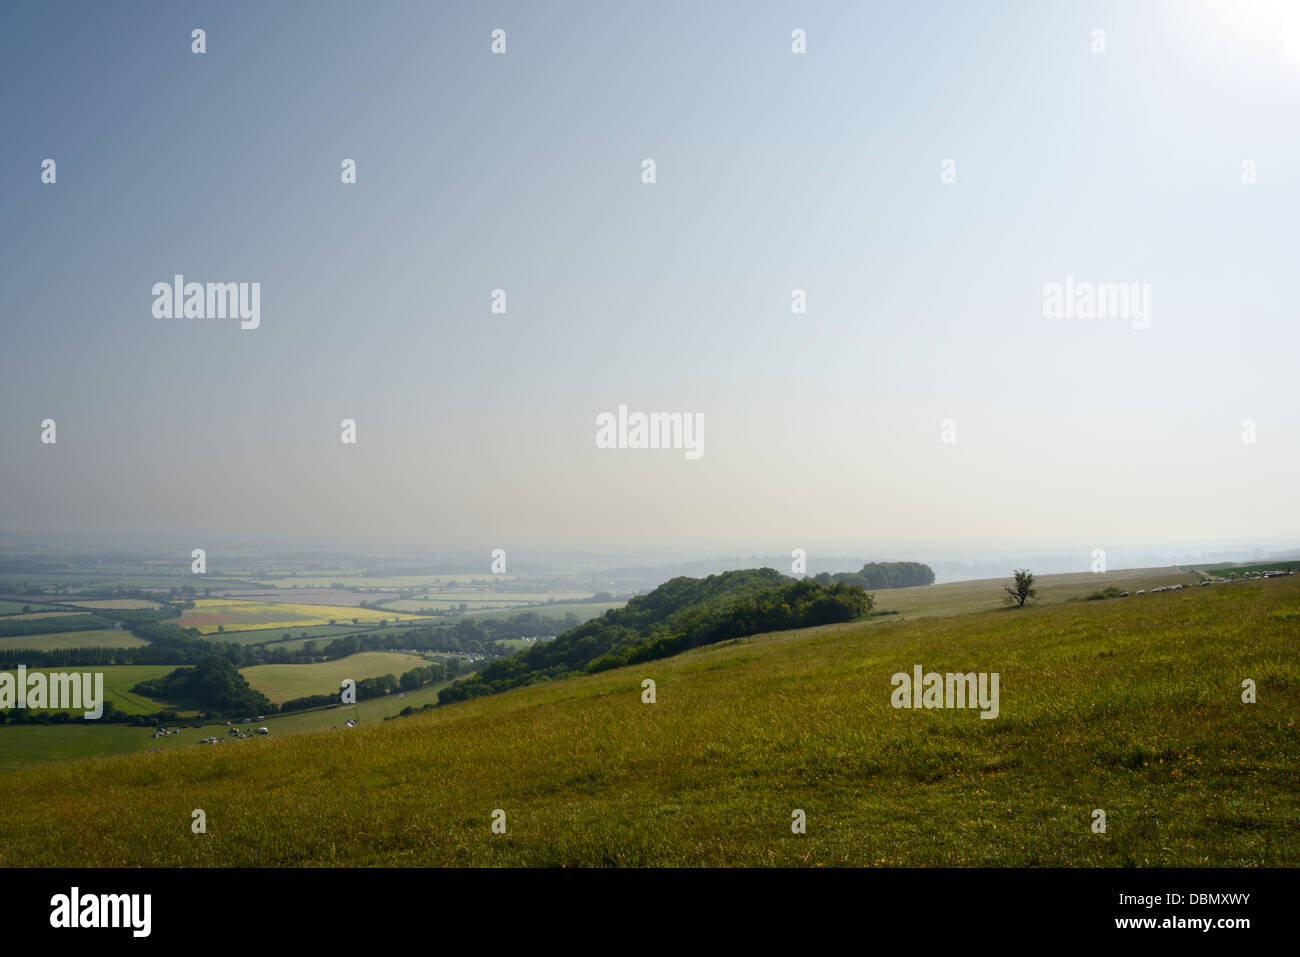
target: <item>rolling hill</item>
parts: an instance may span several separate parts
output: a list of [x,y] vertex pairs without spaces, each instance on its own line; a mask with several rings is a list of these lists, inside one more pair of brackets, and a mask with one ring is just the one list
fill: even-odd
[[[48,765],[0,774],[0,865],[215,866],[319,865],[1270,866],[1300,864],[1300,816],[1296,716],[1300,711],[1300,576],[1121,599],[841,624],[732,640],[664,659],[528,687],[362,728]],[[972,709],[910,710],[891,707],[891,676],[919,665],[938,672],[999,672],[1000,714],[989,721]],[[207,834],[189,831],[194,808],[207,812]],[[1257,684],[1258,703],[1241,702],[1245,678]],[[794,811],[806,812],[807,834],[791,833]],[[656,704],[641,701],[646,677],[656,681]],[[492,813],[505,811],[506,833],[492,833]],[[1097,809],[1106,812],[1106,832],[1092,830]]]

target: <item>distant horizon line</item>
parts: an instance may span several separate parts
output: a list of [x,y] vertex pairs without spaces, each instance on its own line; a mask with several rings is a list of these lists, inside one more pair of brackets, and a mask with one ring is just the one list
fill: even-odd
[[[788,550],[771,546],[689,545],[677,550],[666,546],[546,545],[524,544],[511,549],[515,561],[530,565],[554,561],[586,561],[649,567],[669,565],[756,560],[788,562],[794,548],[801,548],[809,561],[819,565],[828,562],[918,561],[933,565],[977,565],[1034,558],[1059,562],[1077,555],[1081,570],[1089,570],[1095,549],[1107,552],[1107,568],[1138,568],[1180,562],[1300,557],[1300,539],[1276,539],[1223,542],[1149,543],[1089,546],[1007,542],[960,546],[923,543],[872,546],[869,550],[842,545],[820,548],[792,545]],[[184,541],[178,536],[41,533],[0,531],[0,550],[87,550],[91,552],[157,556],[161,552],[183,549],[188,564],[188,550],[193,547],[242,555],[277,552],[337,559],[420,561],[442,564],[461,563],[483,557],[485,570],[494,546],[456,546],[440,548],[401,542],[299,542],[219,536],[191,536]]]

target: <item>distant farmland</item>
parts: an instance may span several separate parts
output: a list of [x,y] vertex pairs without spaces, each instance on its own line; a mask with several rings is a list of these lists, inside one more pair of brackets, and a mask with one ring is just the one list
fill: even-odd
[[600,602],[557,602],[553,604],[542,604],[513,609],[506,613],[498,611],[476,610],[471,606],[466,617],[505,619],[519,613],[530,612],[559,622],[563,620],[566,614],[573,613],[581,623],[604,614],[607,610],[624,607],[626,601]]
[[366,591],[356,592],[345,589],[321,588],[300,588],[284,587],[286,588],[230,589],[213,589],[213,595],[218,598],[285,603],[301,603],[313,605],[337,606],[341,608],[358,607],[362,601],[372,601],[381,596]]
[[29,620],[38,620],[43,618],[60,617],[66,617],[77,614],[77,610],[66,610],[46,611],[7,615],[0,619],[5,622]]
[[161,607],[157,602],[134,599],[104,599],[102,600],[69,600],[67,603],[80,608],[95,609],[156,609]]
[[504,582],[513,580],[517,576],[492,574],[486,566],[482,572],[474,574],[369,576],[353,573],[294,574],[278,578],[255,578],[256,584],[278,588],[330,587],[334,585],[341,585],[346,588],[396,590],[415,590],[447,584],[462,584],[468,587],[472,581]]
[[428,610],[437,612],[456,611],[463,602],[471,610],[511,610],[521,608],[529,603],[522,600],[515,600],[508,596],[480,597],[464,597],[445,598],[441,597],[431,597],[427,599],[396,599],[384,602],[383,609],[412,613],[423,610]]
[[[273,643],[286,649],[301,647],[306,640],[315,640],[321,648],[335,638],[350,634],[357,634],[374,631],[380,626],[374,621],[353,626],[348,618],[347,624],[327,625],[296,626],[291,629],[277,628],[254,630],[227,631],[218,637],[221,642],[247,645]],[[430,620],[421,618],[405,620],[392,625],[390,616],[390,628],[397,629],[411,627]],[[283,637],[289,633],[289,640]],[[345,620],[340,616],[339,621]]]
[[222,627],[226,631],[239,631],[263,629],[289,629],[315,625],[327,625],[332,619],[342,624],[350,624],[354,617],[362,623],[377,623],[382,620],[415,620],[420,616],[358,608],[263,601],[247,601],[232,599],[204,599],[196,601],[195,608],[187,610],[177,623],[182,627],[194,627],[204,635],[216,634]]

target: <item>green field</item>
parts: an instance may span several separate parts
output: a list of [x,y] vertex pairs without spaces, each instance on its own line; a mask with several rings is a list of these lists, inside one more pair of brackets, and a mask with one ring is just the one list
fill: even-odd
[[[30,608],[33,613],[43,611],[48,611],[53,610],[53,606],[31,602],[16,602],[5,600],[0,600],[0,616],[16,615],[22,614],[24,608]],[[63,614],[69,614],[73,612],[64,611]]]
[[77,599],[67,602],[80,608],[95,609],[156,609],[161,607],[157,602],[133,599],[113,599],[85,600]]
[[[283,649],[287,651],[299,651],[309,642],[315,642],[318,650],[328,645],[334,636],[325,636],[323,641],[322,636],[303,638],[295,637],[287,641],[281,639],[282,633],[277,631],[273,636],[269,633],[265,633],[262,642],[241,642],[241,644],[270,643],[277,649]],[[348,633],[362,634],[361,629],[354,629],[350,632],[339,632],[338,636]],[[291,633],[296,636],[300,633],[296,630]],[[261,633],[249,633],[253,634],[263,634]]]
[[344,658],[326,662],[302,665],[257,665],[240,671],[254,689],[260,691],[275,703],[311,695],[336,693],[344,679],[360,680],[392,673],[397,676],[404,672],[429,663],[419,656],[392,652],[362,652]]
[[224,732],[224,727],[201,730],[185,729],[178,734],[156,739],[151,737],[152,729],[118,724],[106,724],[80,719],[80,723],[59,725],[7,725],[0,728],[0,777],[11,770],[43,763],[172,748],[196,744],[200,738]]
[[[1300,864],[1299,714],[1300,710],[1300,577],[1124,599],[833,626],[747,638],[632,667],[532,687],[345,732],[272,737],[251,748],[197,748],[30,768],[0,775],[0,831],[28,865],[199,866],[387,865],[1048,866],[1275,866]],[[986,721],[974,710],[897,710],[891,707],[891,675],[917,664],[934,671],[999,672],[1001,714]],[[195,837],[186,826],[194,806],[208,811],[208,834]],[[1258,704],[1240,702],[1243,678],[1258,682]],[[642,704],[640,682],[657,680],[658,703]],[[791,834],[792,809],[807,813],[807,835]],[[492,835],[489,815],[506,810],[508,833]],[[1106,810],[1107,833],[1091,832],[1093,809]]]
[[[289,650],[299,649],[309,640],[315,640],[320,649],[336,638],[352,634],[373,634],[381,627],[377,621],[354,626],[350,622],[345,625],[317,625],[302,627],[231,631],[217,634],[203,635],[205,639],[220,643],[245,645],[270,644]],[[425,626],[435,622],[431,618],[417,618],[394,622],[390,619],[384,627],[389,632],[397,632],[403,629]],[[287,641],[283,637],[286,633],[291,636]]]
[[64,648],[85,647],[126,648],[144,645],[148,643],[125,629],[101,629],[95,630],[18,636],[0,637],[0,651],[19,648],[26,649],[49,650]]
[[[41,672],[46,674],[58,672],[104,673],[104,700],[112,702],[119,711],[130,714],[148,714],[171,708],[183,710],[176,702],[164,702],[138,695],[130,690],[137,683],[167,674],[178,666],[166,665],[90,665],[55,668],[28,668],[29,673]],[[4,736],[12,727],[0,727],[0,737]],[[13,673],[13,669],[2,669],[0,673],[6,672]]]

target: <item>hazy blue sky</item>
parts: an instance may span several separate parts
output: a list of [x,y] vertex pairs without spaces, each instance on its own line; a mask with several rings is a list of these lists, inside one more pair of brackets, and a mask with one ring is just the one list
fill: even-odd
[[[1300,207],[1300,2],[1270,3],[493,3],[5,4],[0,10],[0,401],[0,531],[263,535],[286,541],[682,550],[823,548],[901,557],[1013,543],[1098,547],[1174,542],[1300,541],[1297,212]],[[151,286],[179,272],[189,280],[261,282],[261,324],[153,318]],[[705,454],[596,448],[595,417],[618,408],[702,413]],[[1150,283],[1150,321],[1043,318],[1044,284],[1075,280]],[[507,315],[489,313],[492,289],[507,290]],[[57,445],[40,443],[42,419],[57,420]],[[357,445],[340,442],[341,419],[357,421]],[[358,183],[340,183],[342,159],[357,160]],[[506,30],[507,54],[489,52],[492,29]],[[807,290],[807,314],[791,313],[793,288]],[[657,161],[657,183],[640,182],[642,159]],[[807,30],[807,54],[791,53],[793,29]],[[191,29],[202,27],[208,52],[191,54]],[[57,183],[40,182],[44,158],[57,160]],[[940,182],[946,158],[956,160],[956,183]],[[1242,419],[1255,420],[1257,441],[1243,443]],[[956,443],[941,442],[942,420],[954,420]],[[1242,160],[1254,161],[1257,183],[1242,183]]]

